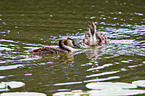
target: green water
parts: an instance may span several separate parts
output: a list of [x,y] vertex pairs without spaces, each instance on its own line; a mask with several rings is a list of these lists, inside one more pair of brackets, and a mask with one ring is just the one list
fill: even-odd
[[[145,4],[144,0],[0,0],[0,77],[0,81],[20,81],[25,83],[25,87],[10,90],[10,92],[22,92],[26,91],[31,92],[39,92],[44,93],[50,96],[54,93],[64,91],[68,91],[76,89],[83,90],[88,90],[85,86],[87,84],[83,81],[90,82],[92,80],[99,79],[95,81],[106,82],[126,82],[130,83],[137,80],[144,80],[145,78],[145,34]],[[101,31],[108,37],[111,43],[105,46],[85,49],[82,49],[81,51],[70,54],[60,55],[38,56],[30,56],[28,51],[39,47],[51,45],[57,45],[58,39],[68,36],[74,38],[76,42],[81,45],[81,40],[91,22],[95,22],[97,26],[97,31]],[[105,73],[103,72],[108,72],[108,74],[98,76],[97,74]],[[56,86],[55,84],[61,84],[60,86]],[[96,77],[91,75],[96,74]],[[109,72],[115,72],[110,74]],[[69,82],[71,84],[65,84]],[[78,84],[77,82],[83,82]],[[123,41],[120,40],[127,40]]]

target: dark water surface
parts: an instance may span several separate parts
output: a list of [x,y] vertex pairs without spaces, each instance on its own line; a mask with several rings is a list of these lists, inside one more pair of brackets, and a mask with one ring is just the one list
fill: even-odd
[[[9,90],[12,92],[22,92],[26,91],[31,92],[39,92],[44,93],[50,96],[54,93],[64,91],[68,91],[76,89],[83,90],[88,90],[84,85],[88,82],[96,81],[105,82],[123,82],[130,83],[137,80],[145,80],[145,4],[144,0],[1,0],[0,3],[0,81],[20,81],[25,83],[25,87]],[[79,44],[88,27],[88,24],[94,21],[98,27],[97,30],[102,32],[110,39],[110,44],[93,48],[83,49],[81,51],[69,54],[61,55],[37,56],[30,56],[28,51],[38,47],[46,46],[51,45],[57,45],[57,40],[62,37],[69,36],[75,39],[77,42]]]

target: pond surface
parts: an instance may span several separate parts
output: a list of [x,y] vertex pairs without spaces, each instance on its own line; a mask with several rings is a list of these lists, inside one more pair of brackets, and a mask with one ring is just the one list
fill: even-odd
[[[25,83],[25,87],[13,89],[9,90],[12,92],[39,92],[47,94],[49,96],[57,92],[76,90],[87,90],[86,84],[92,82],[121,82],[130,83],[134,81],[141,80],[145,80],[145,4],[144,0],[76,0],[1,0],[0,3],[0,82],[5,81],[20,81]],[[87,30],[88,26],[91,22],[95,22],[97,26],[97,30],[105,34],[110,40],[110,44],[106,45],[89,48],[82,48],[82,50],[69,54],[58,55],[38,56],[37,55],[31,56],[29,55],[28,51],[39,47],[51,45],[57,45],[59,39],[68,36],[75,39],[76,43],[81,44],[81,40],[83,36]],[[139,88],[144,90],[145,88]]]

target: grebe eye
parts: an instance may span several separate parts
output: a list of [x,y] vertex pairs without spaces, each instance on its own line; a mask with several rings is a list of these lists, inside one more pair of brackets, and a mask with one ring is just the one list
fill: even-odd
[[67,40],[66,41],[65,39],[64,44],[67,45]]

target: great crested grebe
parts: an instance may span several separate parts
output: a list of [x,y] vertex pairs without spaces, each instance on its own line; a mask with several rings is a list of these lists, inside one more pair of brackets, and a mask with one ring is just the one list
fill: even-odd
[[64,38],[59,40],[58,45],[59,46],[50,46],[42,47],[38,49],[36,49],[32,51],[30,51],[30,54],[42,55],[45,54],[43,55],[50,54],[55,54],[66,53],[70,52],[75,51],[75,49],[71,47],[74,47],[79,48],[79,46],[75,44],[74,40],[73,40],[69,38],[65,38],[67,37]]
[[98,32],[96,30],[96,26],[94,22],[92,22],[92,25],[89,25],[89,29],[86,33],[83,39],[82,38],[82,42],[86,44],[91,46],[92,45],[96,45],[107,44],[108,42],[108,38],[104,35],[102,34],[104,33]]

